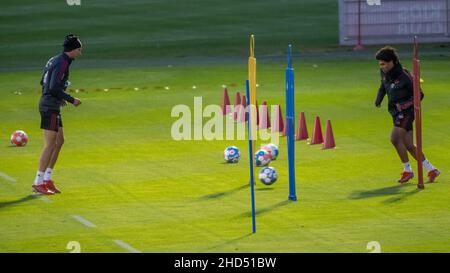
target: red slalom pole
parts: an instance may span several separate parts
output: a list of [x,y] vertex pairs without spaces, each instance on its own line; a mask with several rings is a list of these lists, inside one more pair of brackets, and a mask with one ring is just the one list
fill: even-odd
[[362,25],[361,19],[362,5],[362,0],[359,0],[358,3],[358,28],[357,26],[358,31],[357,44],[353,49],[354,51],[363,50],[364,48],[362,44],[362,33],[361,29]]
[[420,82],[420,62],[419,57],[418,40],[416,35],[413,42],[413,72],[414,76],[413,81],[414,103],[415,126],[416,134],[416,144],[417,148],[416,153],[418,168],[418,189],[424,189],[423,172],[422,161],[423,163],[422,143],[421,108],[421,100],[420,89],[421,91]]

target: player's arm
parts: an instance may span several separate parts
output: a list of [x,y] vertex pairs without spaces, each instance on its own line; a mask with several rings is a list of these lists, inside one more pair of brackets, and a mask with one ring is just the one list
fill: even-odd
[[[406,71],[408,74],[408,77],[403,77],[401,80],[408,93],[409,97],[409,99],[396,103],[397,110],[400,112],[401,111],[408,109],[414,105],[414,93],[413,82],[413,78],[409,73],[410,72]],[[421,96],[421,101],[423,98],[423,94],[422,90],[420,90]]]
[[386,94],[386,91],[384,87],[383,83],[381,83],[379,88],[375,102],[375,106],[378,107],[380,107],[383,100]]
[[64,91],[65,82],[64,75],[66,68],[60,66],[64,66],[65,65],[60,62],[53,67],[50,77],[49,82],[49,90],[52,95],[56,97],[60,100],[64,100],[71,103],[75,105],[75,101],[76,99]]
[[[414,81],[414,77],[409,71],[405,69],[406,73],[407,73],[408,77],[406,80],[406,87],[410,93],[413,98],[414,95],[414,91],[413,87]],[[424,93],[422,88],[420,86],[420,93],[421,99],[419,100],[423,100],[424,97]],[[422,81],[424,80],[420,79],[420,83],[424,82]]]

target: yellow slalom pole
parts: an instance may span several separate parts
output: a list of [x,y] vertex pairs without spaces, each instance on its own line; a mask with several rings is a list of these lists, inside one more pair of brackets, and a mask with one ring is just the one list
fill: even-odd
[[255,233],[256,231],[256,219],[255,198],[255,194],[254,190],[255,180],[254,170],[253,155],[255,151],[256,129],[256,107],[255,109],[256,101],[256,60],[254,56],[254,37],[255,36],[251,35],[250,40],[250,54],[248,62],[248,79],[246,82],[246,93],[248,98],[249,114],[248,126],[249,144],[249,163],[250,179],[249,179],[251,195],[252,222],[252,232]]
[[[252,142],[252,147],[253,153],[256,152],[255,148],[256,144],[255,140],[257,135],[257,126],[256,103],[256,59],[254,56],[254,48],[255,46],[254,35],[251,35],[250,40],[250,55],[248,61],[248,74],[249,86],[250,96],[249,101],[250,101],[249,105],[250,117],[249,121],[251,130]],[[252,156],[254,155],[249,155]]]

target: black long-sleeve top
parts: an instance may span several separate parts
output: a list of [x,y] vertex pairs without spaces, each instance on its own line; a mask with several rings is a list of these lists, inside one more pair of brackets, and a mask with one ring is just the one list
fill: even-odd
[[42,93],[41,98],[39,104],[39,111],[60,110],[61,105],[64,100],[73,104],[74,100],[72,96],[65,92],[66,87],[67,87],[66,83],[68,79],[69,75],[69,67],[72,61],[72,59],[64,53],[61,53],[49,59],[44,69],[43,75],[41,79]]
[[397,115],[401,111],[398,107],[398,104],[402,104],[413,101],[413,85],[412,78],[408,71],[404,69],[400,63],[398,63],[387,74],[380,70],[381,78],[381,82],[375,102],[376,105],[379,106],[383,100],[384,97],[387,93],[388,99],[388,109],[389,113],[393,116]]

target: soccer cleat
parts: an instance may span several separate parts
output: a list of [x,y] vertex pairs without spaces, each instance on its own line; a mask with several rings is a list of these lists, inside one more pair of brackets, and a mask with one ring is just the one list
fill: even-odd
[[405,183],[414,177],[414,173],[413,172],[409,172],[405,171],[401,173],[401,177],[399,181],[398,179],[398,182],[403,184],[404,183]]
[[435,169],[428,172],[428,174],[429,182],[431,183],[435,181],[436,177],[438,177],[440,174],[439,170]]
[[44,180],[44,183],[49,190],[55,193],[61,193],[61,191],[55,186],[54,181],[50,180],[46,180],[45,182]]
[[42,184],[38,185],[32,185],[32,191],[36,193],[40,193],[46,195],[53,195],[54,193],[54,192],[49,190],[46,185],[47,184]]

